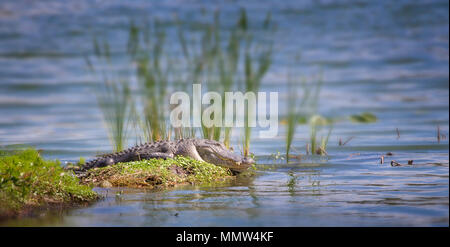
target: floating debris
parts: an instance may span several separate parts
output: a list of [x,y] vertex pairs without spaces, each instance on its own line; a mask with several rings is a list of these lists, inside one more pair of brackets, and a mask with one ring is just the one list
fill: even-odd
[[343,146],[347,144],[348,142],[354,138],[354,136],[353,136],[349,138],[344,142],[343,143],[340,137],[339,141],[339,146]]
[[302,155],[295,147],[291,147],[291,148],[294,152],[298,153],[298,155],[294,155],[290,154],[291,155],[287,156],[289,159],[293,158],[291,159],[296,159],[300,161],[301,161],[302,157]]
[[278,151],[276,154],[272,154],[271,156],[273,160],[283,160],[285,159],[281,153],[281,152]]
[[[401,166],[403,165],[399,163],[393,160],[392,162],[391,160],[391,166]],[[408,165],[413,165],[413,160],[408,160],[408,164],[407,162]]]
[[290,158],[288,159],[294,159],[301,160],[302,159],[302,155],[301,154],[297,155],[293,155],[291,153],[288,157]]
[[325,149],[324,149],[321,147],[319,147],[316,152],[317,155],[324,155],[322,154],[328,155],[328,154]]
[[445,134],[441,133],[439,124],[437,127],[437,140],[439,144],[442,138],[442,140],[445,140],[447,136]]
[[439,144],[440,142],[441,137],[440,134],[440,128],[438,124],[437,129],[437,140]]
[[360,153],[352,153],[352,155],[351,153],[347,159],[351,158],[351,157],[360,155]]
[[401,166],[401,164],[393,160],[392,162],[391,160],[391,166]]

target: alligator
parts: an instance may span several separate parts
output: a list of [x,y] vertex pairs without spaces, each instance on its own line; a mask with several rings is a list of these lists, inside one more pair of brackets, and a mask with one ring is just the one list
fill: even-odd
[[203,139],[181,139],[174,141],[162,141],[146,143],[132,147],[124,151],[103,155],[84,164],[79,172],[84,172],[93,168],[109,166],[121,162],[126,162],[143,160],[148,159],[162,159],[173,158],[178,155],[192,158],[199,161],[203,161],[223,167],[228,168],[235,173],[239,173],[249,168],[254,162],[252,158],[239,155],[226,148],[222,143],[213,140]]

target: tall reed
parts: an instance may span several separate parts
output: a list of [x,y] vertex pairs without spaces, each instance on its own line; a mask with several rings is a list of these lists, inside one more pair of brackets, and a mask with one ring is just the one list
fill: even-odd
[[[266,74],[272,64],[273,40],[271,39],[261,44],[255,45],[254,44],[253,36],[247,32],[249,27],[249,21],[248,21],[246,12],[243,8],[239,22],[240,27],[244,32],[245,41],[244,44],[244,74],[245,90],[248,92],[258,92],[263,78]],[[247,113],[245,118],[243,151],[244,157],[249,155],[251,132],[251,124],[247,116],[251,114]],[[275,31],[275,27],[272,22],[270,11],[266,16],[262,27],[263,31],[272,33]],[[248,109],[253,109],[251,105]]]
[[99,105],[104,117],[105,122],[109,130],[109,137],[113,145],[114,151],[122,151],[126,146],[126,142],[128,135],[128,129],[130,121],[131,93],[128,84],[124,81],[111,81],[105,80],[104,82],[103,89],[100,89],[97,97]]
[[[326,119],[321,116],[317,115],[315,115],[310,118],[309,126],[310,124],[310,148],[311,154],[313,154],[324,155],[328,153],[326,152],[329,139],[333,129],[333,125],[332,121]],[[317,138],[318,133],[323,126],[329,126],[327,135],[324,138],[323,135],[320,139],[320,144],[318,143]]]
[[299,98],[297,90],[297,85],[292,79],[290,75],[288,75],[288,96],[287,100],[288,102],[287,106],[288,110],[287,117],[286,140],[286,160],[289,161],[291,147],[295,132],[299,119],[299,109],[303,105],[299,102]]
[[[104,87],[100,90],[99,105],[102,110],[115,149],[119,150],[123,148],[127,137],[130,123],[140,141],[154,141],[171,138],[194,137],[200,133],[203,137],[222,141],[229,147],[232,129],[219,126],[208,128],[204,126],[199,131],[195,128],[186,126],[172,130],[168,121],[168,113],[171,109],[168,103],[169,90],[177,90],[188,91],[192,83],[201,83],[205,90],[216,91],[224,97],[226,92],[239,88],[242,81],[246,91],[258,92],[262,80],[272,64],[273,40],[265,41],[263,37],[258,38],[250,27],[246,11],[242,9],[234,28],[229,30],[223,27],[220,22],[220,12],[216,11],[213,15],[212,21],[208,21],[192,28],[192,22],[184,20],[176,19],[175,26],[156,20],[139,24],[131,20],[128,30],[128,38],[126,46],[126,58],[129,63],[131,78],[116,80],[111,79],[115,72],[112,68],[112,59],[109,45],[106,39],[100,43],[94,38],[94,46],[95,62],[88,59],[86,61],[91,70],[103,77]],[[248,156],[249,150],[251,133],[247,115],[244,130],[244,154]],[[262,25],[262,31],[271,32],[275,30],[269,13]],[[104,62],[110,69],[99,71],[95,69],[100,61],[102,66]],[[176,27],[176,41],[166,37]],[[136,89],[137,98],[131,92],[131,88]],[[223,100],[222,113],[225,109],[225,104]],[[177,41],[179,47],[174,47]],[[181,51],[181,55],[174,52]],[[136,82],[133,87],[129,85]]]
[[[318,115],[318,109],[320,98],[320,93],[323,83],[322,74],[317,75],[317,79],[312,81],[307,81],[304,77],[299,80],[293,81],[289,75],[288,78],[288,110],[287,117],[286,140],[286,160],[289,161],[289,156],[296,128],[302,118],[305,123],[309,123],[310,132],[309,141],[306,152],[313,154],[326,154],[326,150],[330,136],[332,132],[332,121]],[[326,137],[321,137],[319,144],[317,135],[321,132],[322,126],[330,125]],[[300,98],[297,88],[301,86],[302,93]],[[299,61],[299,55],[295,60]]]
[[[311,149],[311,154],[325,155],[329,139],[333,129],[333,121],[322,116],[318,114],[318,107],[320,99],[320,93],[323,85],[323,81],[322,72],[320,72],[316,79],[314,84],[309,86],[305,84],[302,85],[305,89],[305,93],[307,94],[305,106],[309,111],[307,114],[309,120],[310,130],[310,141],[309,145]],[[326,136],[320,138],[320,144],[316,141],[318,140],[317,136],[321,130],[323,126],[328,126],[328,132]]]
[[[163,58],[166,34],[159,21],[155,20],[152,24],[146,23],[143,29],[139,29],[134,23],[130,23],[128,45],[127,53],[136,65],[136,71],[135,73],[138,83],[139,90],[141,94],[141,101],[143,108],[143,133],[147,141],[156,141],[166,139],[169,135],[166,120],[167,104],[166,100],[167,92],[167,88],[169,85],[169,73],[171,70],[170,64],[167,57]],[[166,62],[166,64],[161,63]]]
[[89,69],[96,75],[101,77],[102,83],[99,84],[96,91],[97,101],[103,116],[103,118],[108,130],[108,136],[113,146],[113,151],[122,151],[126,146],[126,142],[128,135],[128,129],[131,117],[130,112],[132,106],[131,93],[127,80],[119,77],[121,77],[120,73],[113,71],[111,63],[111,57],[109,45],[106,40],[101,43],[95,38],[93,43],[95,60],[101,66],[95,67],[93,62],[87,56],[86,59]]

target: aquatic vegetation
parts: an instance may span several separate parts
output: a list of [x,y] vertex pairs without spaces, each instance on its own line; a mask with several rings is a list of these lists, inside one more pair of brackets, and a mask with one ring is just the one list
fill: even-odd
[[303,92],[301,104],[302,110],[301,118],[298,120],[308,122],[310,118],[318,112],[319,101],[320,99],[320,94],[323,84],[323,75],[321,70],[320,73],[316,77],[311,80],[307,80],[303,78],[300,84],[301,88]]
[[285,159],[281,153],[282,152],[277,151],[277,153],[273,154],[270,155],[271,159],[275,161],[282,160],[284,160]]
[[[178,19],[178,32],[181,45],[186,63],[191,66],[186,66],[189,74],[189,78],[194,82],[199,80],[203,82],[202,85],[209,90],[217,92],[224,98],[225,94],[233,89],[239,89],[247,92],[251,91],[254,92],[258,91],[262,79],[269,69],[272,62],[272,50],[273,40],[261,41],[253,41],[254,32],[249,28],[249,21],[246,10],[242,9],[240,13],[239,18],[234,27],[229,31],[222,28],[219,20],[220,12],[216,11],[212,22],[205,25],[201,32],[201,42],[190,44],[187,41],[189,37],[181,22]],[[202,121],[201,133],[203,138],[212,139],[219,141],[223,140],[224,144],[229,147],[232,128],[228,127],[215,126],[209,127],[204,126]],[[243,151],[244,155],[249,155],[249,151],[251,128],[247,117],[249,112],[245,112],[245,119]],[[275,30],[269,13],[264,21],[262,25],[262,31],[270,35]],[[222,105],[222,112],[225,112],[225,103],[223,100]],[[244,83],[244,88],[239,84],[242,80]],[[239,65],[243,66],[240,70]]]
[[[288,108],[286,124],[287,124],[286,139],[286,159],[288,162],[290,157],[290,152],[292,148],[292,143],[297,125],[309,123],[310,127],[310,140],[306,147],[306,153],[325,155],[327,154],[326,150],[333,127],[333,120],[324,117],[317,114],[321,88],[323,84],[322,75],[320,72],[316,80],[308,81],[303,77],[298,80],[293,80],[291,75],[288,75],[288,96],[287,101]],[[326,137],[321,137],[319,144],[317,141],[317,136],[322,126],[329,126],[328,132]],[[299,96],[299,88],[300,86],[302,93],[300,98]],[[299,56],[295,59],[299,61]]]
[[[202,124],[199,132],[194,127],[186,126],[174,130],[168,121],[169,106],[167,97],[172,90],[188,91],[190,84],[201,83],[206,89],[216,91],[224,97],[225,93],[234,89],[257,92],[262,80],[272,64],[273,40],[268,38],[256,39],[256,32],[250,28],[250,22],[246,10],[242,9],[233,29],[221,27],[219,11],[214,12],[212,20],[194,24],[190,21],[176,18],[173,23],[162,23],[156,19],[152,22],[139,25],[131,20],[128,30],[128,38],[126,46],[126,61],[130,65],[124,66],[130,79],[113,80],[115,72],[111,69],[113,61],[110,46],[105,38],[100,43],[95,37],[93,45],[95,61],[86,56],[86,62],[91,71],[101,74],[105,87],[100,89],[99,105],[102,110],[110,138],[115,150],[123,150],[130,126],[134,127],[137,140],[147,142],[173,138],[195,137],[198,132],[205,138],[221,141],[229,148],[232,127],[217,126],[207,127]],[[251,128],[247,116],[245,119],[243,153],[249,155]],[[275,26],[272,22],[270,13],[268,13],[259,31],[272,34],[275,30]],[[166,40],[167,33],[175,30],[179,40]],[[131,97],[132,84],[135,80],[138,97]],[[222,103],[222,112],[225,111],[225,102]],[[267,38],[272,35],[262,35]]]
[[37,151],[32,149],[21,151],[11,154],[9,151],[6,156],[4,152],[0,152],[0,217],[6,217],[15,216],[28,213],[30,210],[55,205],[69,205],[77,203],[86,203],[97,199],[98,195],[88,186],[79,184],[79,180],[70,173],[62,168],[59,161],[51,161],[43,160]]
[[76,165],[79,166],[80,166],[86,163],[86,159],[84,157],[80,157],[79,160]]
[[103,118],[108,130],[108,136],[113,146],[113,151],[118,151],[123,150],[126,146],[126,142],[128,135],[128,126],[132,117],[130,113],[133,106],[131,95],[131,91],[129,86],[129,82],[120,77],[120,74],[115,72],[112,68],[111,60],[110,47],[107,41],[105,40],[100,44],[98,40],[94,37],[94,51],[96,64],[94,64],[89,57],[85,57],[88,66],[92,73],[100,77],[101,82],[95,90],[98,104],[103,116]]
[[289,107],[287,118],[280,121],[281,124],[285,124],[286,126],[285,145],[286,145],[285,154],[287,161],[289,161],[289,158],[292,157],[291,152],[292,150],[296,151],[292,145],[292,144],[297,127],[299,125],[296,121],[299,117],[299,115],[295,113],[292,109],[291,104]]
[[437,137],[437,141],[439,144],[441,140],[445,140],[447,137],[447,135],[441,132],[443,131],[440,130],[440,126],[438,124],[437,128],[437,132],[436,137]]
[[291,148],[292,143],[297,125],[299,116],[298,108],[297,110],[298,102],[298,96],[297,92],[293,83],[291,83],[293,82],[289,83],[288,104],[287,126],[286,141],[286,158],[288,162],[289,160],[289,155]]
[[[129,125],[127,143],[132,145],[135,132],[142,142],[151,135],[147,126],[141,97],[145,97],[135,77],[138,63],[129,63],[127,52],[127,36],[139,35],[139,48],[144,46],[145,20],[149,20],[153,28],[155,17],[161,18],[160,26],[166,35],[159,66],[166,69],[165,58],[171,58],[173,69],[169,76],[168,95],[172,90],[190,92],[192,81],[201,82],[205,91],[216,85],[222,87],[221,81],[230,81],[231,91],[244,91],[244,39],[234,45],[239,53],[235,74],[231,53],[227,52],[232,32],[239,36],[236,26],[240,14],[234,10],[240,6],[247,6],[248,30],[254,34],[253,45],[260,43],[260,25],[268,9],[274,11],[272,16],[281,29],[271,37],[275,39],[272,64],[261,82],[260,91],[279,91],[280,117],[287,122],[279,127],[279,135],[274,138],[258,140],[258,128],[252,128],[250,151],[258,155],[258,176],[254,179],[238,179],[218,188],[200,188],[191,186],[173,191],[158,192],[120,188],[94,189],[108,194],[107,200],[80,210],[71,210],[55,217],[52,213],[43,217],[4,222],[0,225],[54,225],[85,226],[112,225],[133,226],[227,226],[231,225],[262,226],[449,226],[448,187],[449,164],[448,141],[442,135],[448,135],[448,1],[392,1],[385,3],[370,1],[288,1],[243,2],[229,1],[191,1],[195,4],[181,5],[188,1],[113,1],[57,6],[51,0],[44,6],[35,1],[12,1],[2,6],[1,56],[3,64],[0,98],[0,143],[7,145],[23,142],[45,149],[40,153],[45,157],[56,157],[77,163],[79,155],[90,161],[93,155],[113,148],[108,142],[106,125],[102,126],[102,113],[95,105],[95,94],[90,98],[91,86],[104,81],[82,73],[80,54],[92,52],[92,38],[87,32],[97,33],[99,47],[103,46],[103,38],[108,41],[113,71],[128,69],[130,73],[123,78],[128,84],[136,107]],[[288,94],[285,73],[291,65],[294,72],[304,75],[309,85],[317,82],[311,76],[321,65],[325,71],[317,114],[336,119],[326,148],[329,156],[305,155],[305,144],[310,145],[310,112],[300,112],[290,143],[289,154],[290,164],[286,163]],[[214,58],[215,32],[211,9],[220,9],[220,41],[223,54],[223,78],[218,77],[218,69],[211,59],[202,59],[201,43],[208,42],[205,49]],[[190,64],[185,63],[172,16],[179,15]],[[231,145],[238,154],[242,149],[243,129],[230,128]],[[331,125],[319,125],[316,129],[316,149],[325,143]],[[378,121],[371,123],[350,122],[350,115],[360,115],[367,111],[376,115]],[[202,128],[181,128],[171,132],[174,139],[193,133],[201,138]],[[298,49],[303,51],[301,66],[294,66],[290,59]],[[208,132],[208,138],[217,138],[219,131]],[[269,155],[278,152],[279,161],[272,161]],[[133,29],[128,30],[129,18],[134,18]],[[392,159],[404,166],[390,167]],[[303,99],[301,90],[297,100],[297,108]],[[225,141],[225,130],[221,129],[220,140]],[[152,36],[152,48],[157,42],[156,36]],[[130,44],[130,54],[138,47]],[[407,160],[414,160],[413,166],[407,166]],[[384,155],[384,165],[377,164]],[[298,243],[304,242],[297,236],[293,235]],[[396,127],[402,138],[397,140]],[[116,192],[121,200],[114,201]],[[300,153],[302,159],[293,158]]]
[[318,149],[316,153],[319,154],[323,155],[323,154],[327,155],[327,151],[326,153],[328,142],[329,142],[329,138],[331,134],[333,129],[333,125],[331,124],[328,129],[328,132],[325,138],[322,137],[321,140],[321,144],[319,150]]
[[297,177],[293,171],[289,171],[288,174],[289,178],[287,184],[288,190],[291,194],[295,193],[295,191],[297,183],[298,175]]
[[172,70],[170,58],[162,56],[165,54],[166,32],[159,21],[155,20],[152,24],[146,24],[142,29],[131,22],[129,29],[129,37],[127,47],[127,52],[132,62],[136,64],[135,73],[138,83],[139,90],[141,94],[140,96],[144,119],[138,118],[133,119],[140,124],[144,137],[146,141],[158,141],[164,139],[169,139],[170,135],[169,130],[165,122],[167,109],[166,97],[170,79],[169,75]]
[[126,146],[126,142],[128,135],[128,127],[131,118],[130,113],[131,103],[131,94],[128,85],[124,82],[113,82],[105,80],[104,83],[104,90],[100,90],[98,96],[98,101],[104,117],[105,122],[109,130],[108,132],[110,140],[113,144],[114,151],[122,151]]
[[[194,83],[201,83],[202,87],[216,92],[223,95],[224,88],[229,89],[232,83],[229,79],[233,77],[236,71],[233,72],[229,71],[226,72],[232,73],[225,76],[228,79],[222,80],[225,75],[221,75],[219,66],[223,59],[228,53],[226,50],[224,53],[222,46],[223,46],[221,37],[225,36],[219,22],[220,12],[215,11],[211,22],[205,23],[198,31],[200,34],[200,42],[189,42],[186,40],[194,40],[195,35],[195,31],[186,28],[187,24],[177,19],[179,40],[182,48],[185,66],[183,66],[188,73],[188,75],[184,82],[185,85],[190,85]],[[208,127],[201,121],[200,135],[204,138],[220,141],[222,129],[221,126],[214,126]],[[224,106],[222,104],[222,112]]]
[[153,159],[115,164],[110,166],[89,170],[86,175],[82,177],[82,182],[87,184],[91,183],[102,186],[106,181],[115,187],[134,187],[159,188],[172,187],[181,184],[208,184],[215,183],[229,179],[234,177],[229,169],[221,167],[209,163],[193,160],[195,159],[179,156],[172,159]]
[[[323,84],[322,73],[320,73],[317,78],[312,85],[308,85],[303,81],[302,85],[304,92],[302,105],[305,110],[305,115],[308,120],[310,127],[310,142],[307,146],[307,153],[322,155],[327,155],[326,151],[329,139],[333,129],[333,120],[322,116],[317,114],[320,97],[320,92]],[[320,144],[317,143],[317,136],[323,126],[328,126],[328,132],[325,138],[322,136],[320,140]]]
[[[244,61],[244,79],[246,92],[258,92],[261,84],[261,81],[270,67],[272,63],[273,41],[269,39],[268,43],[256,45],[253,45],[253,40],[250,34],[245,34]],[[248,156],[250,147],[251,129],[248,117],[245,117],[243,152],[244,156]],[[266,32],[271,32],[272,36],[275,29],[271,19],[270,11],[266,16],[263,25],[263,30]],[[238,23],[239,23],[241,30],[247,31],[249,22],[245,10],[242,10],[240,19]],[[252,107],[248,107],[249,110],[254,108]],[[249,115],[248,111],[246,116]]]
[[[315,115],[311,117],[310,122],[310,141],[309,145],[310,149],[306,152],[311,152],[311,154],[326,155],[327,153],[326,151],[330,135],[331,135],[333,127],[332,122],[330,124],[330,121],[318,115]],[[317,140],[317,136],[320,129],[321,127],[329,125],[328,130],[326,137],[321,136],[320,140],[320,144],[318,144]]]
[[[221,25],[219,20],[220,12],[216,11],[214,15],[214,20],[210,26],[203,31],[202,46],[200,50],[204,52],[194,60],[199,61],[204,61],[195,63],[197,64],[204,63],[205,73],[205,85],[209,89],[219,93],[224,99],[225,92],[229,92],[237,84],[238,76],[238,65],[241,55],[241,48],[246,30],[242,29],[241,21],[239,20],[229,34],[221,28]],[[202,134],[204,138],[213,139],[219,142],[222,137],[222,132],[224,132],[223,139],[224,144],[229,147],[231,128],[218,126],[207,127],[202,124]],[[193,72],[193,78],[198,78],[199,69],[196,68]],[[225,112],[225,102],[222,102],[222,112]],[[222,39],[228,37],[228,42],[222,42]]]
[[377,117],[373,114],[369,112],[363,112],[365,113],[352,115],[349,117],[352,122],[361,123],[372,123],[377,121]]

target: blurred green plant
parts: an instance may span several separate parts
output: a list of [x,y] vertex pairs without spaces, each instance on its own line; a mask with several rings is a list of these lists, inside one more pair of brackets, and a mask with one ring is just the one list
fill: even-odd
[[[245,34],[244,36],[245,40],[244,47],[244,74],[245,88],[246,92],[258,92],[263,78],[266,74],[272,63],[273,44],[273,40],[269,40],[265,43],[254,45],[253,35],[247,33],[249,22],[247,16],[246,11],[242,10],[238,24]],[[248,117],[245,117],[244,134],[245,132],[244,138],[243,151],[244,157],[249,155],[251,132],[251,124]],[[264,20],[262,29],[266,32],[272,32],[271,35],[275,31],[275,27],[272,22],[270,11]],[[246,109],[254,109],[251,106]],[[247,111],[246,116],[250,115]]]
[[365,113],[352,115],[349,117],[352,122],[359,123],[372,123],[377,121],[377,117],[373,114],[369,112],[363,112]]
[[[292,76],[288,75],[288,109],[286,123],[286,160],[289,161],[293,138],[294,138],[296,128],[298,124],[309,124],[310,132],[309,142],[306,147],[306,153],[325,155],[330,135],[331,135],[333,127],[333,121],[317,114],[320,97],[320,92],[323,84],[322,73],[320,73],[315,80],[309,81],[304,77],[299,77],[301,78],[293,81]],[[321,137],[319,144],[317,135],[321,132],[323,126],[329,126],[328,132],[326,137]],[[296,55],[296,62],[300,60],[300,55]],[[298,87],[302,92],[301,96],[299,96]]]
[[[327,153],[326,151],[330,135],[331,135],[333,127],[333,125],[332,121],[328,120],[323,117],[319,115],[315,115],[310,118],[310,144],[309,142],[310,150],[311,154],[326,155]],[[320,146],[317,141],[317,137],[318,133],[323,126],[329,126],[328,131],[326,137],[321,137],[320,140]]]
[[[236,89],[257,92],[264,76],[272,64],[273,40],[266,38],[276,30],[269,13],[262,24],[262,31],[269,35],[259,35],[257,39],[254,30],[250,28],[250,22],[245,9],[241,9],[238,19],[234,27],[230,29],[223,27],[220,22],[220,11],[214,12],[212,21],[197,23],[176,18],[173,25],[156,20],[139,25],[130,20],[126,50],[127,60],[132,66],[127,66],[132,68],[131,79],[112,80],[114,72],[111,65],[113,60],[107,39],[99,42],[95,37],[93,47],[96,60],[85,59],[90,70],[101,75],[104,87],[99,90],[99,103],[115,150],[123,149],[131,124],[140,142],[156,141],[171,138],[173,132],[175,138],[195,137],[198,132],[194,127],[184,127],[172,129],[167,120],[170,109],[167,103],[170,90],[181,90],[187,92],[194,83],[201,83],[204,89],[218,92],[224,98],[226,92]],[[205,138],[221,141],[229,148],[232,128],[216,126],[208,128],[202,124],[200,133]],[[249,155],[251,128],[245,116],[244,141],[244,154]],[[167,40],[167,34],[175,29],[179,50],[173,44],[173,40]],[[136,90],[140,97],[136,98],[131,96],[131,85],[134,78],[137,83]],[[225,101],[222,101],[222,112],[225,112]]]
[[146,141],[157,141],[170,138],[170,131],[166,122],[166,113],[168,110],[166,102],[167,90],[169,83],[169,75],[172,71],[171,60],[168,56],[163,57],[164,53],[164,46],[166,42],[166,32],[159,21],[155,20],[153,24],[146,23],[142,30],[131,21],[129,29],[129,35],[127,47],[127,53],[134,64],[136,68],[135,74],[138,82],[138,86],[141,97],[141,101],[143,108],[143,119],[136,115],[134,120],[140,123],[141,128]]
[[303,100],[299,102],[298,92],[296,83],[292,80],[291,76],[288,76],[288,107],[287,120],[286,143],[286,159],[288,163],[291,147],[294,136],[299,119],[300,116],[299,113],[300,108],[304,106],[305,101]]
[[111,61],[111,56],[108,42],[105,40],[100,44],[98,40],[95,37],[93,43],[95,59],[97,67],[94,64],[87,56],[86,60],[89,70],[101,78],[102,83],[97,84],[96,94],[98,104],[103,115],[103,118],[108,130],[108,135],[113,147],[114,151],[119,151],[125,148],[128,135],[128,124],[130,123],[131,117],[130,113],[133,106],[130,89],[126,79],[122,78],[120,72],[114,71]]

